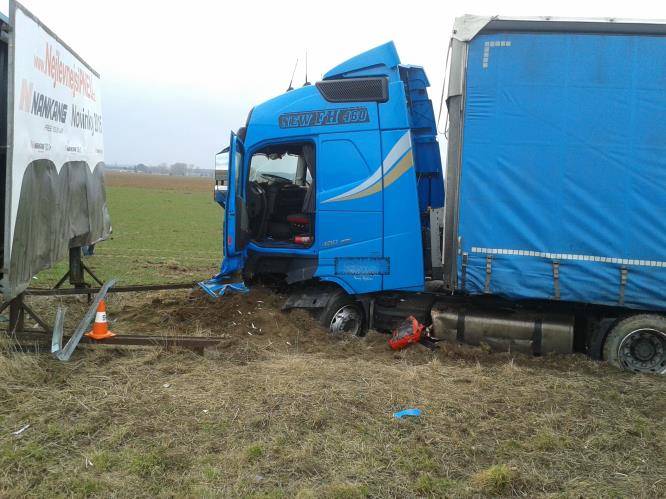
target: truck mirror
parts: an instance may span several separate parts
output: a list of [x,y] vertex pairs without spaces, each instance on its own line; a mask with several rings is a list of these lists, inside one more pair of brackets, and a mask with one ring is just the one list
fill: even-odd
[[214,192],[214,197],[215,201],[223,207],[225,207],[227,198],[228,190],[228,185],[218,185],[216,181]]
[[229,151],[229,148],[226,148],[215,156],[215,170],[214,175],[215,179],[214,196],[215,201],[219,203],[223,207],[225,206],[227,198],[228,190]]

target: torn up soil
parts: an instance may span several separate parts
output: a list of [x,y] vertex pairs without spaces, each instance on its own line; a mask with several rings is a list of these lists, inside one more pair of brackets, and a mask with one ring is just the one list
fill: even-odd
[[442,344],[439,351],[434,352],[418,344],[395,353],[388,345],[388,335],[372,331],[364,338],[334,337],[321,327],[312,313],[306,310],[281,311],[286,297],[266,287],[254,286],[247,295],[230,293],[214,301],[198,289],[190,293],[180,292],[164,292],[150,298],[137,295],[133,297],[116,295],[109,305],[109,315],[114,331],[129,334],[133,333],[162,335],[167,334],[221,337],[221,341],[217,350],[217,356],[226,360],[239,363],[268,358],[271,354],[288,353],[302,353],[326,355],[331,358],[362,357],[372,360],[405,360],[416,363],[425,363],[440,355],[467,361],[483,358],[491,362],[503,362],[509,357],[501,354],[493,355],[481,349],[464,346]]
[[116,329],[122,331],[128,325],[151,333],[184,335],[211,336],[223,338],[218,347],[218,355],[226,360],[237,362],[246,362],[260,358],[265,358],[268,353],[289,352],[314,352],[331,343],[330,339],[311,314],[304,310],[280,311],[285,297],[263,287],[255,287],[246,295],[231,293],[214,301],[198,289],[187,295],[170,293],[164,293],[145,302],[124,303],[119,309]]

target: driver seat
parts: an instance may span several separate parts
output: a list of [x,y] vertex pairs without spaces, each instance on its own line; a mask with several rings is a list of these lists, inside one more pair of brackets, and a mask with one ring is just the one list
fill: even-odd
[[298,213],[292,214],[286,217],[288,223],[292,225],[297,226],[309,227],[311,220],[310,215],[303,213]]
[[302,207],[302,212],[288,215],[286,218],[287,222],[291,225],[295,233],[299,232],[308,234],[312,234],[311,222],[312,224],[312,216],[314,213],[314,205],[313,186],[312,182],[308,187],[305,195]]
[[287,221],[290,225],[292,233],[298,236],[307,236],[312,234],[311,225],[311,219],[310,215],[303,213],[298,213],[286,216]]

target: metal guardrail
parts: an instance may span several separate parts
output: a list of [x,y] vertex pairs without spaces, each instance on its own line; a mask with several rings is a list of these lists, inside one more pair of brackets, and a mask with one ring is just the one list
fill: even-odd
[[102,287],[97,293],[84,316],[79,323],[74,333],[69,339],[67,343],[62,348],[65,309],[58,307],[52,335],[52,342],[51,353],[59,360],[64,361],[68,361],[72,354],[95,315],[98,306],[101,301],[106,295],[109,289],[116,283],[116,279],[112,279],[106,283]]
[[[55,296],[78,295],[91,295],[98,292],[103,288],[82,287],[77,288],[59,288],[53,289],[29,288],[25,290],[24,295],[41,296]],[[162,285],[141,285],[119,286],[108,290],[109,293],[132,292],[158,291],[163,290],[195,288],[198,282],[193,282],[168,284]]]
[[[84,336],[80,339],[79,344],[117,346],[147,346],[169,348],[185,348],[196,352],[201,353],[207,348],[216,346],[221,343],[229,341],[229,337],[174,336],[170,335],[163,336],[136,334],[117,334],[116,336],[102,340],[94,340]],[[12,338],[26,346],[30,345],[38,347],[48,349],[51,344],[51,340],[46,333],[27,330],[16,331]],[[73,336],[63,336],[62,341],[69,342]],[[0,333],[5,333],[12,334],[12,332],[4,329]]]
[[40,296],[95,295],[86,313],[72,335],[64,336],[64,325],[65,309],[59,307],[56,312],[55,322],[52,330],[37,314],[30,314],[37,323],[42,326],[43,331],[18,328],[0,329],[0,333],[10,335],[14,340],[40,348],[50,345],[51,353],[60,361],[68,361],[78,344],[110,345],[117,346],[160,346],[166,348],[180,347],[203,353],[205,348],[213,347],[229,339],[225,337],[173,336],[165,336],[134,334],[121,334],[102,340],[94,340],[83,336],[95,315],[99,302],[109,293],[157,291],[175,289],[196,289],[197,282],[176,283],[159,285],[132,285],[115,287],[116,280],[112,279],[101,287],[97,288],[88,287],[47,289],[33,288],[27,289],[20,298],[20,305],[32,311],[23,301],[23,296]]

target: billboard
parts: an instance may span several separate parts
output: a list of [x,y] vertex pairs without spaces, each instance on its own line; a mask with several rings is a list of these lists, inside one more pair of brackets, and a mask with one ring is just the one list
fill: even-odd
[[3,274],[0,286],[6,300],[25,290],[35,273],[52,266],[66,256],[69,248],[94,243],[107,237],[111,230],[105,195],[103,172],[104,150],[100,79],[99,75],[37,18],[16,1],[10,1],[10,9],[7,57],[8,62],[7,89],[7,145],[4,212]]

